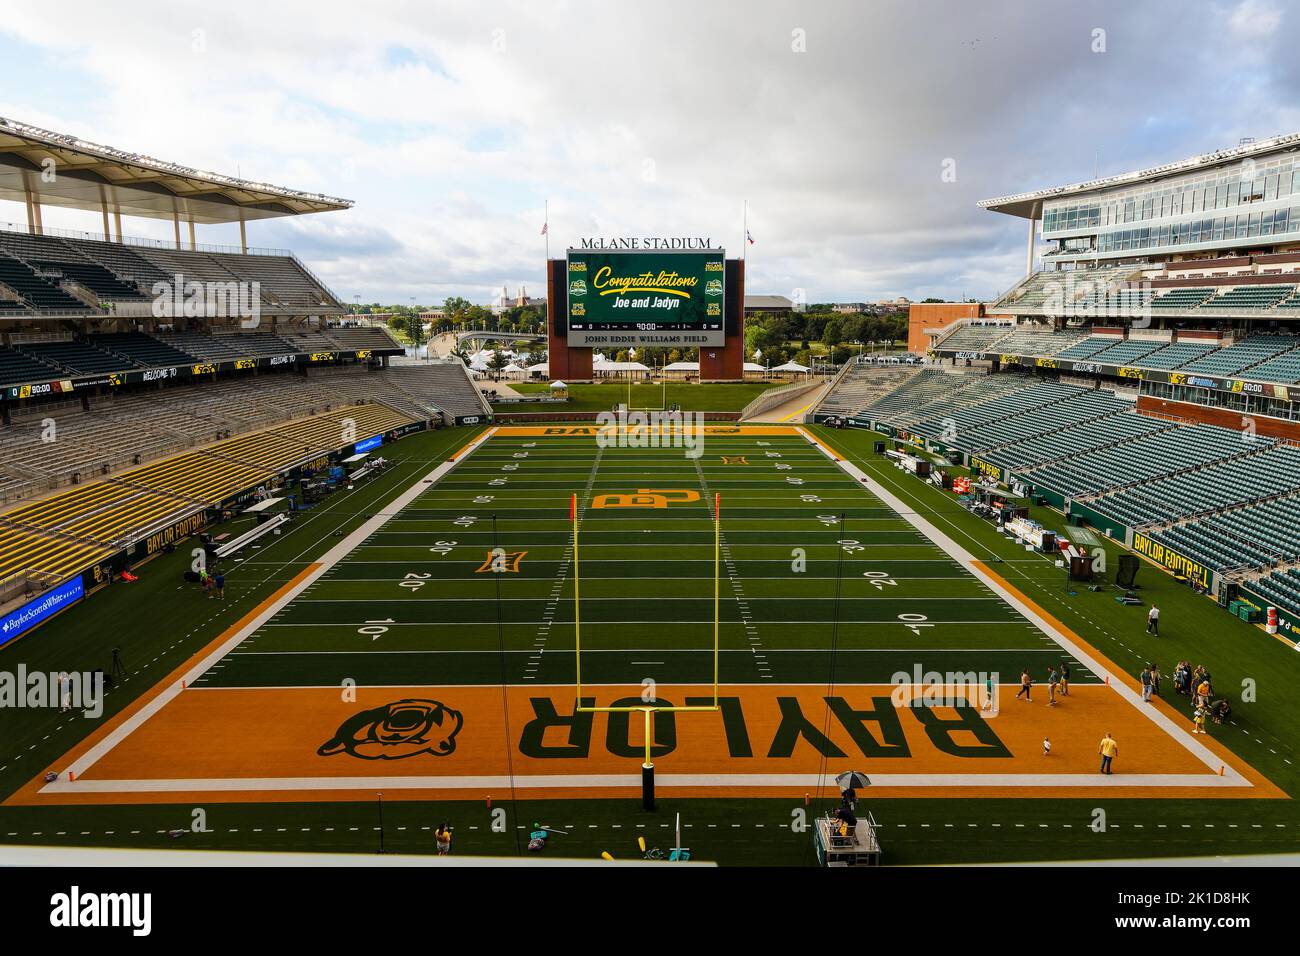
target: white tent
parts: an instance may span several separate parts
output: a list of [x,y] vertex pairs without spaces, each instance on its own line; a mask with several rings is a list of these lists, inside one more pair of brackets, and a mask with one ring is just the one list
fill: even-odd
[[745,362],[743,365],[743,370],[747,372],[762,372],[766,371],[766,367],[763,365],[751,362]]
[[680,361],[667,364],[663,368],[663,372],[698,372],[700,368],[699,362]]
[[792,361],[773,368],[772,371],[777,372],[789,372],[806,373],[810,371],[809,367],[804,366],[798,363]]

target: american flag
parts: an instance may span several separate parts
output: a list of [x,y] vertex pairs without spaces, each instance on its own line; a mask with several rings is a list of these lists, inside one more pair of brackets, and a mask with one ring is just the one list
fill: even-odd
[[753,239],[752,235],[748,229],[746,229],[746,239],[749,244],[754,244],[755,240]]

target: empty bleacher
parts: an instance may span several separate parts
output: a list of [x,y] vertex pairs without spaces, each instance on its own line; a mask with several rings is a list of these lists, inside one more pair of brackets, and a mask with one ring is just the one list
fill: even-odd
[[1146,532],[1152,539],[1188,556],[1217,571],[1269,566],[1300,559],[1300,537],[1294,531],[1300,524],[1300,498],[1294,495],[1270,500]]
[[25,344],[19,347],[20,351],[32,358],[75,374],[85,375],[125,370],[137,367],[137,363],[123,355],[117,355],[84,341],[56,341]]
[[1249,583],[1250,587],[1268,600],[1275,601],[1285,607],[1300,607],[1300,568],[1294,567],[1274,572]]
[[1142,367],[1166,370],[1178,368],[1205,355],[1219,347],[1217,342],[1208,342],[1189,340],[1167,345],[1143,356],[1136,364]]
[[1182,371],[1212,375],[1235,375],[1254,365],[1261,363],[1293,347],[1295,343],[1295,338],[1273,335],[1255,335],[1213,352],[1209,353],[1182,366]]
[[1271,442],[1258,440],[1265,449],[1243,458],[1206,466],[1089,500],[1089,506],[1100,512],[1117,518],[1121,523],[1134,526],[1171,521],[1281,494],[1300,488],[1300,449],[1288,447],[1273,447]]
[[897,387],[914,375],[921,374],[916,368],[910,367],[897,368],[854,365],[836,384],[834,389],[825,398],[815,410],[819,413],[852,416],[878,397]]
[[350,405],[322,415],[290,421],[263,433],[232,439],[130,470],[100,483],[84,485],[0,514],[0,582],[43,574],[43,583],[68,575],[150,533],[267,480],[278,472],[357,440],[410,424],[414,419],[382,404]]

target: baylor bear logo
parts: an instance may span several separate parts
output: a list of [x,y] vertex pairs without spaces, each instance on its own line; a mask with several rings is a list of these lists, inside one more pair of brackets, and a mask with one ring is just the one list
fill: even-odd
[[462,726],[462,714],[434,700],[405,699],[355,714],[343,722],[334,737],[318,748],[318,755],[328,756],[343,752],[362,759],[398,759],[426,753],[436,756],[450,755],[454,750],[457,736]]

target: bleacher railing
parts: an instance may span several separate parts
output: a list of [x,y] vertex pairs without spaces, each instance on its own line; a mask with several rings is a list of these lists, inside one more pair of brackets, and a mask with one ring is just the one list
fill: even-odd
[[[185,242],[178,248],[174,241],[127,236],[106,239],[103,233],[55,228],[43,228],[40,233],[34,233],[23,223],[0,222],[0,231],[48,237],[73,239],[158,249],[166,251],[191,251],[242,255],[245,251],[237,246],[198,243],[192,248]],[[296,258],[291,250],[249,246],[246,254]]]

